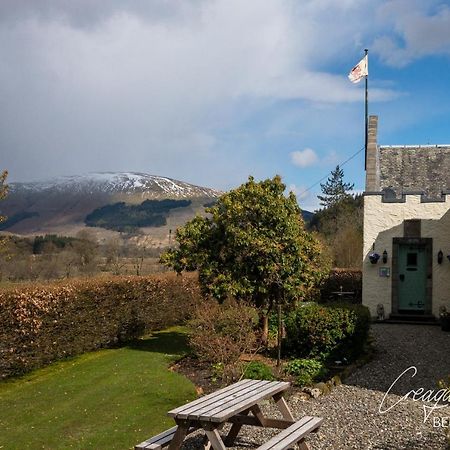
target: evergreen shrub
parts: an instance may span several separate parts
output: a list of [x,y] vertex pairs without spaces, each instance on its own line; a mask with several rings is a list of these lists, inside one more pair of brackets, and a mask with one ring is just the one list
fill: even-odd
[[334,304],[329,306],[319,305],[315,303],[300,304],[295,310],[288,314],[285,321],[286,331],[283,347],[287,354],[299,358],[317,358],[322,360],[343,359],[353,360],[361,354],[367,341],[370,325],[370,314],[368,308],[361,305],[341,304]]

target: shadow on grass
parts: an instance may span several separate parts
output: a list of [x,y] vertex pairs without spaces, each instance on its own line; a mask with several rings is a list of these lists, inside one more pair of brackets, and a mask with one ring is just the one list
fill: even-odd
[[188,342],[188,337],[186,333],[174,331],[162,331],[153,333],[151,336],[131,342],[126,346],[134,350],[168,354],[177,354],[181,355],[189,351]]

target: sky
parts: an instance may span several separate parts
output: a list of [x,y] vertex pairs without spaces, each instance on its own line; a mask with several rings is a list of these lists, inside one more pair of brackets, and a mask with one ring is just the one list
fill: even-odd
[[[354,85],[346,78],[351,68],[363,57],[365,48],[369,49],[369,113],[379,115],[379,144],[450,144],[450,0],[84,0],[1,0],[0,5],[0,168],[9,170],[9,181],[31,181],[98,171],[136,171],[165,176],[226,191],[246,181],[250,174],[258,180],[280,174],[288,188],[294,191],[303,210],[317,209],[318,181],[364,147],[364,82]],[[343,166],[346,180],[355,184],[355,191],[364,191],[364,155],[362,151]]]

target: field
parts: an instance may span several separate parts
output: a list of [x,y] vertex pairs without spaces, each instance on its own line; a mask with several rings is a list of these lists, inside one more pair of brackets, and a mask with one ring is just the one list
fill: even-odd
[[194,385],[184,377],[168,369],[171,363],[187,352],[185,328],[177,327],[153,334],[126,347],[93,352],[46,367],[21,378],[0,384],[0,449],[20,449],[126,449],[172,425],[171,419],[164,415],[168,410],[193,399],[196,395]]

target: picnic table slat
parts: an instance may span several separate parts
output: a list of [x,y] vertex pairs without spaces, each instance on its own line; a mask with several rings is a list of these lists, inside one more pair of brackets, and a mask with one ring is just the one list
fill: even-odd
[[250,383],[240,386],[239,389],[231,390],[216,397],[212,397],[205,402],[192,408],[188,408],[177,414],[176,419],[196,419],[208,411],[216,408],[221,405],[226,404],[243,395],[249,392],[254,392],[259,390],[269,383],[269,381],[263,380],[248,380]]
[[203,406],[207,406],[216,401],[222,400],[228,396],[231,396],[243,389],[245,389],[262,382],[259,380],[250,380],[246,379],[239,382],[202,397],[172,410],[167,413],[170,417],[184,419],[188,417],[189,413],[196,411]]
[[212,398],[207,402],[193,409],[185,410],[176,416],[179,418],[197,420],[205,415],[209,415],[208,412],[224,405],[229,404],[245,395],[248,395],[253,392],[259,392],[261,388],[263,388],[270,382],[266,380],[252,380],[256,383],[247,384],[243,387],[231,393],[224,394],[216,398]]
[[141,443],[135,446],[135,449],[155,449],[160,448],[166,443],[171,440],[176,431],[179,426],[175,426],[157,435],[152,437]]
[[259,401],[269,398],[280,392],[284,391],[290,387],[290,383],[284,382],[278,382],[269,382],[260,388],[253,391],[249,391],[229,402],[219,405],[212,409],[203,412],[200,417],[197,415],[189,416],[196,420],[218,422],[224,422],[230,417],[237,414],[250,407],[255,405]]
[[231,390],[237,389],[241,386],[251,381],[258,381],[256,380],[249,380],[245,379],[238,382],[232,385],[226,387],[207,395],[201,397],[197,399],[186,404],[171,410],[168,413],[169,416],[174,416],[185,409],[189,407],[198,405],[207,400],[214,397]]
[[257,449],[258,450],[284,450],[292,446],[292,444],[299,441],[313,431],[320,427],[323,420],[323,418],[309,416],[305,416],[296,423],[275,436]]

